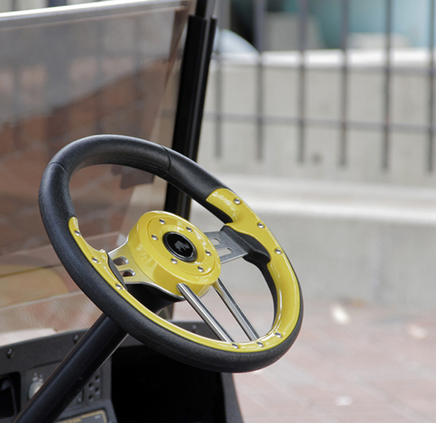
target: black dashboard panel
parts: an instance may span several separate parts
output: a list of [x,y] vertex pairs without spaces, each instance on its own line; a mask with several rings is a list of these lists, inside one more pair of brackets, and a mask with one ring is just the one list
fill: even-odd
[[[57,423],[139,423],[148,422],[171,423],[184,422],[219,423],[241,423],[242,420],[231,375],[202,370],[183,364],[154,352],[130,336],[123,343],[108,361],[92,376],[83,389],[58,419]],[[0,347],[0,423],[11,423],[19,412],[28,402],[42,384],[83,335],[85,331],[78,331],[54,335]],[[181,327],[205,336],[211,336],[210,331],[203,322],[177,322]]]
[[[0,348],[0,423],[10,423],[18,413],[30,400],[40,387],[48,378],[52,372],[78,341],[84,332],[71,332],[18,343]],[[76,423],[89,421],[107,423],[117,423],[111,400],[111,363],[106,363],[98,371],[60,417],[59,421],[69,423],[73,421]]]

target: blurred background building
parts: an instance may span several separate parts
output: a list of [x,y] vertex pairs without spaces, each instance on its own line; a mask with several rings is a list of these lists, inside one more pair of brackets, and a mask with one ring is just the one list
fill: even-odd
[[[433,307],[436,300],[433,287],[435,270],[433,259],[436,244],[435,217],[435,177],[434,127],[435,2],[431,0],[324,0],[254,1],[235,0],[219,3],[222,29],[210,78],[200,162],[229,180],[236,189],[250,193],[249,201],[263,213],[276,231],[286,238],[286,248],[304,282],[306,295],[325,298],[344,298],[414,307]],[[248,44],[244,45],[234,34],[238,34]]]

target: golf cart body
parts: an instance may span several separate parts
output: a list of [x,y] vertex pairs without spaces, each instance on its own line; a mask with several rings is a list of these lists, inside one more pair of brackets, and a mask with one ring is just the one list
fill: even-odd
[[[189,0],[137,0],[68,7],[30,12],[11,13],[0,16],[1,63],[0,68],[0,228],[0,423],[17,421],[28,422],[54,421],[53,415],[42,418],[50,398],[36,403],[35,398],[44,395],[43,385],[75,344],[88,345],[81,352],[88,358],[106,339],[100,331],[91,344],[84,341],[86,329],[101,317],[101,312],[82,292],[61,264],[50,243],[39,215],[38,188],[46,166],[54,154],[75,140],[95,134],[118,134],[145,139],[196,160],[206,80],[215,26],[212,14],[213,2]],[[101,362],[85,377],[72,365],[70,379],[79,380],[80,389],[54,418],[60,422],[241,422],[241,418],[231,375],[178,362],[149,348],[134,338],[120,335],[115,353],[101,356]],[[82,236],[97,250],[112,251],[124,243],[130,230],[145,212],[162,209],[188,219],[190,207],[189,196],[150,173],[109,162],[103,165],[85,168],[74,174],[69,185]],[[181,328],[201,336],[215,337],[204,323],[197,322],[178,322]],[[173,310],[170,305],[159,312],[162,318],[171,319]]]

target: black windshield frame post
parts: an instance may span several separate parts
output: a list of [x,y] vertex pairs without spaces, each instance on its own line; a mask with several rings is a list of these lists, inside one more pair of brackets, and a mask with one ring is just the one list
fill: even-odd
[[[212,15],[215,8],[215,0],[198,0],[195,14],[190,16],[188,22],[188,28],[182,65],[177,110],[172,143],[172,149],[195,161],[197,160],[207,83],[210,64],[217,25],[217,19]],[[191,200],[187,195],[169,184],[166,195],[165,210],[189,219]]]

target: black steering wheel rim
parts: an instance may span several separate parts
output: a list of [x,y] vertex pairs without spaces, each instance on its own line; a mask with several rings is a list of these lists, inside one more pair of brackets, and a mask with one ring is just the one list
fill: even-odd
[[[159,352],[188,364],[214,371],[227,372],[239,372],[255,370],[271,364],[280,358],[290,347],[296,339],[301,325],[302,315],[302,306],[293,330],[280,344],[270,349],[244,353],[224,351],[200,344],[177,334],[146,318],[112,289],[84,255],[73,237],[69,228],[69,222],[76,216],[69,190],[69,183],[73,174],[80,169],[88,166],[100,164],[117,164],[131,167],[148,172],[160,177],[184,192],[211,212],[224,223],[232,222],[232,217],[205,200],[214,192],[220,189],[229,190],[225,185],[193,161],[174,151],[150,142],[131,137],[112,135],[100,135],[85,138],[69,144],[54,157],[47,167],[41,182],[39,197],[41,216],[50,240],[63,265],[73,279],[87,296],[107,315],[126,331],[139,340]],[[301,298],[299,285],[297,280],[298,294]]]

